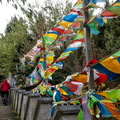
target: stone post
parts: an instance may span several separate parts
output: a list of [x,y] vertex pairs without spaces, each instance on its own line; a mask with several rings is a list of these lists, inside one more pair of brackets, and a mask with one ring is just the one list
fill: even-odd
[[24,120],[24,119],[26,108],[28,98],[28,94],[32,93],[30,92],[32,91],[26,91],[22,93],[22,96],[20,110],[20,120]]
[[11,88],[10,91],[10,95],[9,95],[12,105],[15,106],[16,93],[17,90],[19,90],[19,88]]
[[20,114],[20,110],[22,102],[22,96],[24,91],[25,93],[25,90],[19,90],[18,93],[18,99],[17,112],[19,116]]
[[18,106],[18,105],[20,97],[19,98],[20,93],[25,91],[26,90],[19,89],[16,91],[16,95],[15,104],[15,109],[17,112]]
[[53,98],[51,97],[42,97],[38,98],[37,108],[36,106],[34,117],[33,120],[50,120],[51,118],[51,107],[53,100]]
[[51,120],[77,120],[77,116],[81,108],[81,106],[79,105],[64,105],[62,106],[56,106],[55,109],[53,116],[52,115]]
[[38,100],[37,100],[40,96],[40,94],[38,93],[34,93],[36,94],[29,94],[28,97],[26,108],[25,113],[24,120],[33,120],[33,117],[35,113],[36,115],[35,111],[37,104]]

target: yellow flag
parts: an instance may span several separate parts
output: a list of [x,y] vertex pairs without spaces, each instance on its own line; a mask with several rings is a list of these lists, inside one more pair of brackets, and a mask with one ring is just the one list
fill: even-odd
[[53,62],[54,61],[54,57],[52,56],[48,56],[47,58],[46,56],[46,61]]
[[120,74],[120,63],[117,61],[119,60],[117,60],[113,57],[109,57],[104,60],[100,62],[104,67],[113,72],[116,73]]
[[60,25],[66,29],[68,29],[68,28],[72,23],[73,22],[61,21],[63,22],[59,22],[58,25]]
[[57,34],[48,33],[43,36],[46,36],[53,38],[52,39],[56,40],[58,36]]

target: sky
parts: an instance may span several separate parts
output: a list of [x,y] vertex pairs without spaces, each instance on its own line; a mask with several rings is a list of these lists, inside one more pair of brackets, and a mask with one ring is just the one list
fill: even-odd
[[11,19],[11,17],[15,15],[16,14],[17,16],[17,14],[21,15],[21,12],[16,10],[12,5],[12,4],[9,3],[9,4],[4,0],[3,1],[2,5],[1,3],[0,6],[0,33],[4,33],[4,29],[6,28],[7,22],[8,24]]
[[[0,4],[0,33],[4,33],[4,31],[6,27],[6,26],[10,21],[12,16],[13,17],[15,16],[13,15],[19,16],[23,16],[22,12],[20,10],[16,10],[12,5],[10,2],[9,5],[6,1],[8,0],[3,0],[1,1],[4,3]],[[36,0],[28,0],[29,2],[34,4]],[[39,0],[41,5],[45,3],[43,2],[46,0]],[[78,1],[76,0],[69,0],[72,1],[73,5]],[[66,1],[64,0],[59,0],[64,2]],[[52,1],[56,1],[58,0],[54,0]]]

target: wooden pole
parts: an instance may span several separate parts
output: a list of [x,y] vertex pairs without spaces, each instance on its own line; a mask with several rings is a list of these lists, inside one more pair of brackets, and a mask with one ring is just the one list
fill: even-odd
[[[84,29],[85,39],[85,48],[86,62],[87,63],[93,59],[92,48],[92,46],[90,36],[90,28],[89,27],[85,25]],[[90,68],[89,77],[88,81],[89,80],[88,88],[89,86],[89,91],[90,91],[95,89],[94,84],[94,77],[92,68]],[[88,9],[84,9],[84,15],[83,13],[84,20],[84,24],[88,22],[89,20],[89,13]],[[88,1],[88,0],[82,0],[83,4],[83,9],[86,5],[87,7]],[[95,120],[94,116],[91,115],[91,120]]]
[[[92,48],[90,36],[90,28],[89,27],[85,25],[84,29],[85,35],[85,48],[86,62],[87,63],[93,59],[92,50]],[[89,84],[89,90],[94,90],[94,80],[93,71],[94,70],[90,69]],[[84,24],[88,22],[89,20],[89,13],[88,9],[84,9],[84,15],[83,13],[84,20]],[[83,9],[86,5],[87,7],[88,1],[89,0],[83,0]]]

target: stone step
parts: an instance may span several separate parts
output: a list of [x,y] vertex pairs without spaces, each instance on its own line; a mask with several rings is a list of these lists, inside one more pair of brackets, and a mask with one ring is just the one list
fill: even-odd
[[9,101],[8,105],[4,105],[2,102],[1,97],[0,95],[0,120],[20,120],[15,118],[17,115],[14,111],[14,109],[11,105]]

